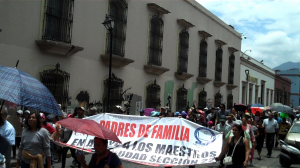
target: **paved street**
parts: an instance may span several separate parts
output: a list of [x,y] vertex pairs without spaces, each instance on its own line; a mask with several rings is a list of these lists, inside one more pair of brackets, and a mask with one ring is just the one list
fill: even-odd
[[[266,168],[280,168],[279,159],[277,158],[278,154],[279,156],[280,150],[279,148],[275,148],[273,151],[272,157],[270,158],[266,158],[266,154],[267,154],[266,148],[263,148],[262,155],[262,160],[258,161],[260,160],[254,159],[253,162],[253,167]],[[146,166],[138,164],[125,161],[123,161],[124,167],[125,168],[150,168],[150,166]],[[211,165],[200,165],[196,166],[196,168],[205,167],[217,167],[218,164],[213,164]],[[72,158],[68,158],[67,161],[66,168],[67,166],[68,168],[72,161]],[[57,163],[56,165],[55,163],[55,168],[57,168],[61,167],[61,163]],[[86,158],[89,162],[91,156],[92,155],[87,155]],[[294,168],[298,167],[300,165],[293,165]],[[257,153],[255,153],[255,158],[257,155]],[[186,165],[185,167],[187,167]]]
[[[271,158],[266,158],[266,154],[267,154],[266,148],[263,148],[262,155],[262,160],[258,161],[260,160],[254,159],[253,162],[253,166],[251,167],[264,168],[281,168],[280,164],[279,163],[279,159],[277,158],[278,154],[279,156],[280,150],[279,148],[274,148],[273,153]],[[139,164],[134,163],[126,161],[122,161],[124,166],[124,168],[149,168],[152,166],[146,166]],[[196,168],[205,167],[209,168],[213,168],[218,167],[218,164],[214,163],[216,164],[204,165],[197,165]],[[66,168],[70,168],[71,163],[73,159],[74,158],[68,157],[66,163]],[[56,168],[60,168],[61,167],[61,163],[57,163],[53,166]],[[87,154],[89,155],[86,155],[86,160],[89,161],[91,157],[91,154]],[[12,160],[12,167],[16,166],[15,165],[16,160]],[[290,168],[295,168],[300,166],[298,165],[292,165],[292,167]],[[255,157],[256,159],[257,154],[255,151]],[[186,166],[179,166],[182,167],[188,167]]]

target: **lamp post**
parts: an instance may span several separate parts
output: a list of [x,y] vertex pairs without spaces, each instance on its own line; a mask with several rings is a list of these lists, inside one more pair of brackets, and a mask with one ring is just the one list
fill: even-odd
[[112,60],[112,45],[113,31],[114,25],[114,21],[115,20],[111,19],[107,14],[106,17],[103,23],[102,23],[105,27],[110,33],[110,51],[109,68],[109,78],[108,89],[107,110],[109,110],[110,106],[110,100],[111,84],[111,76]]
[[247,51],[251,51],[250,52],[253,50],[246,50],[245,52],[241,52],[243,53],[241,57],[243,57]]
[[246,100],[245,104],[247,105],[247,98],[248,94],[247,96],[248,92],[248,88],[249,76],[249,71],[247,68],[245,71],[247,84],[246,91]]

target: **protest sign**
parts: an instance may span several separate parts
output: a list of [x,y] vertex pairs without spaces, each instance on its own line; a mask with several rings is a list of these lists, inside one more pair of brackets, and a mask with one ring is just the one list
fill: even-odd
[[[100,114],[98,115],[89,117],[84,119],[89,119],[94,120],[114,132],[122,142],[122,144],[120,144],[109,140],[108,147],[110,150],[118,155],[121,159],[147,165],[156,166],[162,165],[167,166],[192,165],[197,164],[204,164],[216,162],[214,158],[220,154],[222,147],[222,134],[213,130],[206,128],[182,118],[168,117],[164,118],[160,118],[141,116],[122,115],[112,114]],[[61,144],[88,152],[93,153],[94,137],[73,132],[73,134],[67,144]]]

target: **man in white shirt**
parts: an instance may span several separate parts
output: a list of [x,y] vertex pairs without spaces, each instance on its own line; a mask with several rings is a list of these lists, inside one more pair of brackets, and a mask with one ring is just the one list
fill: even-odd
[[278,135],[278,131],[279,127],[277,122],[273,117],[273,113],[269,112],[268,114],[268,118],[263,120],[263,126],[265,127],[266,135],[266,146],[268,151],[267,156],[269,158],[271,157],[272,153],[272,149],[274,145],[274,138],[276,133],[276,137],[280,137]]
[[[225,115],[221,115],[219,119],[220,123],[216,125],[216,131],[217,131],[223,134],[223,144],[222,146],[223,148],[226,142],[225,137],[230,130],[231,130],[231,126],[227,124],[226,123],[226,117]],[[224,157],[220,159],[220,166],[224,166],[223,164],[223,160],[225,156]]]

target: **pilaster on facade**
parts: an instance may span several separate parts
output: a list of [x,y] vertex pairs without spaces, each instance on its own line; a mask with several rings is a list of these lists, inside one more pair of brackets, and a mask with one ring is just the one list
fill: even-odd
[[41,50],[49,53],[61,55],[69,56],[74,54],[80,51],[84,50],[84,48],[82,47],[69,44],[66,43],[49,40],[35,40],[36,43]]
[[[127,58],[112,54],[112,66],[117,67],[119,68],[124,67],[134,62],[134,60]],[[110,56],[110,54],[101,54],[100,56],[102,61],[105,65],[109,66]]]

